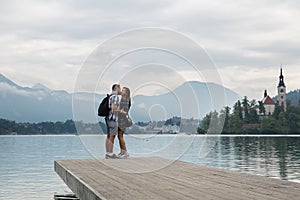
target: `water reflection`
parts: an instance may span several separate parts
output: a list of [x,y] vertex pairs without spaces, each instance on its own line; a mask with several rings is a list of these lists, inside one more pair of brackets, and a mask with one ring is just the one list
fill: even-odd
[[235,171],[248,173],[270,177],[277,178],[284,180],[290,180],[300,182],[300,165],[299,161],[300,155],[300,137],[220,137],[215,147],[206,158],[202,159],[198,158],[194,151],[199,144],[199,141],[192,145],[189,151],[181,158],[182,160],[217,167],[223,168]]

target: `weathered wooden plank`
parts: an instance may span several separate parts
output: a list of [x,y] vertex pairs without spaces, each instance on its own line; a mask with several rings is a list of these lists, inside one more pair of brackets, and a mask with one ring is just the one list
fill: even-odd
[[[254,195],[259,196],[262,194],[263,196],[268,195],[268,199],[272,199],[273,195],[277,199],[281,197],[292,197],[300,194],[297,189],[291,190],[287,190],[290,184],[294,187],[299,189],[300,184],[295,184],[291,182],[278,180],[274,179],[264,178],[253,178],[253,175],[243,174],[242,173],[242,177],[235,175],[238,173],[223,170],[219,169],[214,169],[207,167],[201,166],[202,170],[200,174],[198,171],[199,167],[183,163],[184,167],[180,166],[190,173],[181,173],[181,176],[184,176],[183,180],[185,179],[191,182],[197,182],[206,181],[206,184],[213,184],[215,189],[219,185],[224,192],[229,188],[230,194],[239,193],[236,195],[240,195],[238,189],[244,189],[246,194],[248,193]],[[172,177],[176,176],[177,174],[171,171],[167,174]],[[253,186],[255,188],[259,187],[261,189],[259,190],[252,191]],[[231,187],[235,187],[237,190],[231,191]],[[172,168],[179,166],[177,165]]]
[[115,199],[210,199],[214,200],[225,199],[261,199],[266,200],[289,199],[300,199],[300,184],[296,183],[252,175],[229,171],[178,161],[171,162],[171,160],[155,157],[149,158],[111,159],[106,160],[102,159],[71,160],[55,161],[55,170],[75,194],[82,200]]

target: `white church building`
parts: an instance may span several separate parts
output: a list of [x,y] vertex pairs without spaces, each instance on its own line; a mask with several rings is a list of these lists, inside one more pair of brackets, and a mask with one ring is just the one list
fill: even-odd
[[[286,110],[287,103],[286,96],[286,86],[285,86],[283,73],[281,68],[280,70],[279,83],[277,87],[278,96],[277,97],[277,101],[279,105],[283,106],[285,112]],[[263,106],[264,106],[265,112],[264,114],[259,112],[259,109],[257,109],[257,113],[260,115],[271,115],[274,113],[276,104],[274,100],[267,94],[267,90],[265,90],[264,95],[264,97],[261,102],[262,102]]]
[[262,100],[262,103],[264,107],[265,111],[265,113],[263,114],[268,115],[272,115],[274,113],[275,109],[275,104],[276,104],[272,98],[267,94],[267,90],[265,90],[264,97]]

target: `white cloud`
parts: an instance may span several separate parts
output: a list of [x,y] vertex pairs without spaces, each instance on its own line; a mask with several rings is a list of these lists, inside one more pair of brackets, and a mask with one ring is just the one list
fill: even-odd
[[[245,66],[234,66],[232,67],[227,67],[219,69],[221,75],[223,80],[224,86],[230,88],[242,96],[247,96],[253,99],[253,98],[258,100],[262,98],[265,89],[267,89],[269,95],[273,97],[277,95],[277,86],[279,82],[280,66],[271,67],[267,68],[260,68]],[[300,72],[300,68],[295,66],[291,66],[288,68],[284,68],[283,72],[285,77],[285,81],[288,91],[299,87],[299,83],[296,78]]]
[[[278,72],[280,64],[284,65],[288,89],[294,89],[299,88],[298,83],[299,71],[300,33],[300,5],[297,1],[261,0],[248,1],[220,0],[212,1],[204,0],[196,1],[192,0],[180,1],[165,0],[161,1],[141,1],[137,0],[121,1],[41,1],[31,0],[22,2],[14,0],[10,1],[0,1],[0,72],[22,85],[30,86],[40,81],[52,89],[64,89],[72,92],[79,68],[91,51],[99,44],[110,37],[122,31],[145,26],[156,26],[174,29],[188,35],[204,47],[218,66],[225,85],[242,95],[247,95],[251,98],[259,98],[260,94],[265,88],[270,89],[270,94],[277,83]],[[192,80],[197,79],[192,71],[181,68],[184,78]]]

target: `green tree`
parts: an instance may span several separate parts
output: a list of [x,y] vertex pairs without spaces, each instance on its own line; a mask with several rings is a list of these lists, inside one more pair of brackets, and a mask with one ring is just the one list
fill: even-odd
[[255,108],[251,108],[249,115],[249,122],[253,124],[259,123],[259,117]]
[[224,119],[223,133],[228,133],[229,131],[229,126],[228,126],[230,115],[230,110],[231,108],[227,106],[223,108],[220,113],[220,118]]
[[209,127],[209,125],[211,120],[212,112],[208,113],[210,114],[206,114],[206,116],[202,119],[200,127],[201,128],[206,132],[207,132],[207,131]]
[[234,105],[234,107],[233,114],[238,116],[241,120],[243,119],[243,115],[242,111],[241,102],[238,100]]
[[286,121],[286,126],[288,126],[289,132],[290,133],[299,133],[300,131],[300,107],[296,107],[288,105],[287,108],[287,112],[285,113]]
[[250,123],[250,119],[249,112],[250,108],[249,101],[246,95],[242,100],[242,106],[244,114],[244,123]]
[[213,134],[219,132],[220,128],[219,118],[218,115],[219,115],[218,112],[214,111],[206,115],[201,122],[201,124],[200,128],[204,130],[205,132],[209,134]]
[[206,134],[206,132],[203,128],[199,127],[197,129],[197,133],[200,134]]
[[277,122],[278,132],[283,134],[287,134],[289,131],[289,126],[288,122],[286,118],[286,115],[284,111],[281,111],[278,118]]
[[281,112],[284,112],[284,110],[282,106],[280,105],[279,105],[278,101],[275,105],[275,108],[273,113],[273,117],[277,120],[279,119],[279,116]]
[[259,113],[265,115],[266,113],[265,108],[262,101],[258,101],[259,105]]
[[264,134],[273,134],[280,133],[279,129],[278,131],[277,121],[276,119],[271,116],[267,118],[265,118],[262,120],[261,129],[261,133]]

